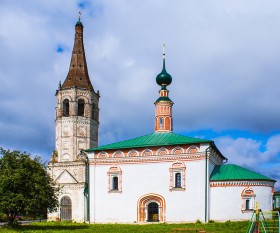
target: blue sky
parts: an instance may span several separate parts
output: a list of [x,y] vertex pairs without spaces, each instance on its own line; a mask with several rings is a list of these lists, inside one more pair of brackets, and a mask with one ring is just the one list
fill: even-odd
[[232,0],[228,1],[176,0],[172,1],[160,0],[133,1],[127,0],[96,0],[92,1],[52,0],[1,0],[0,30],[0,147],[21,150],[40,155],[44,160],[48,161],[54,148],[55,94],[59,81],[64,81],[68,72],[74,37],[74,26],[78,18],[78,10],[82,11],[82,21],[84,25],[84,40],[89,73],[95,90],[101,92],[100,107],[100,128],[99,137],[100,145],[147,134],[153,131],[154,117],[154,102],[157,98],[159,88],[156,84],[155,77],[162,69],[162,43],[166,42],[166,59],[167,71],[173,76],[173,83],[169,86],[170,97],[173,101],[174,132],[196,137],[213,139],[222,153],[229,159],[229,163],[235,163],[269,176],[280,181],[280,90],[280,30],[280,1],[271,0],[268,5],[266,0]]

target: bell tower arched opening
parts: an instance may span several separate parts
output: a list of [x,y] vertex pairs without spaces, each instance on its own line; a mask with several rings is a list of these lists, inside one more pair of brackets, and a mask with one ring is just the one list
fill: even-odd
[[83,99],[79,99],[78,102],[78,116],[84,116],[85,102]]
[[69,100],[68,99],[64,99],[63,102],[63,116],[68,117],[69,115]]

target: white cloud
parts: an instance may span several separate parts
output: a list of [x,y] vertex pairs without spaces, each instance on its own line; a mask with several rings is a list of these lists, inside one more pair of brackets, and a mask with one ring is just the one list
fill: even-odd
[[[229,136],[219,137],[214,140],[219,149],[223,154],[224,156],[228,158],[228,163],[238,164],[239,165],[268,176],[277,180],[280,181],[280,135],[273,135],[265,142],[264,142],[249,138],[233,138]],[[278,181],[277,186],[280,189],[280,185]]]
[[[153,131],[154,117],[154,102],[158,96],[158,88],[154,79],[162,69],[161,44],[166,41],[167,49],[167,70],[173,77],[173,83],[169,86],[170,96],[174,103],[174,131],[185,131],[205,129],[221,130],[238,129],[264,134],[280,131],[280,109],[277,101],[280,97],[279,87],[280,31],[276,29],[280,21],[280,1],[272,0],[269,5],[264,0],[244,1],[192,1],[178,0],[174,1],[152,0],[148,1],[112,0],[100,0],[87,3],[82,13],[82,21],[84,25],[84,40],[89,72],[95,90],[100,90],[101,97],[100,102],[100,144],[137,136]],[[4,0],[0,3],[2,11],[0,15],[0,107],[1,143],[13,147],[12,136],[7,131],[9,127],[23,129],[17,136],[18,148],[50,154],[54,147],[54,121],[55,93],[59,80],[64,81],[69,68],[79,1],[33,0],[20,1]],[[261,149],[263,142],[252,139],[243,139],[221,138],[217,140],[226,156],[230,157],[232,162],[257,166],[256,158],[264,163],[270,163],[279,151],[278,142],[279,136],[269,138],[264,153]],[[61,53],[56,53],[57,45],[62,45],[65,50]],[[37,132],[36,137],[31,132]]]

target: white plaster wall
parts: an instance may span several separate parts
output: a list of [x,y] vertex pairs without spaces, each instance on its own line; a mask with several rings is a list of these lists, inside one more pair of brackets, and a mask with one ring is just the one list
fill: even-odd
[[[251,218],[253,212],[246,212],[242,213],[241,209],[242,205],[242,201],[241,194],[243,190],[248,187],[240,186],[234,187],[210,187],[210,219],[215,220],[219,220],[223,221],[230,220],[247,220]],[[259,202],[259,208],[263,210],[263,211],[267,210],[271,210],[271,187],[265,186],[250,186],[253,190],[256,196],[255,199],[256,202]]]
[[[61,191],[61,193],[58,198],[60,204],[60,200],[65,196],[66,196],[70,197],[72,204],[72,220],[78,222],[84,222],[85,212],[85,206],[84,197],[83,190],[84,192],[84,187],[79,186],[81,187],[70,185],[66,185],[68,186],[63,187]],[[48,220],[51,221],[56,221],[60,219],[60,207],[57,212],[48,213]]]
[[90,216],[91,222],[133,222],[137,221],[137,202],[140,197],[147,194],[152,193],[158,194],[164,197],[166,202],[166,221],[172,222],[204,220],[204,212],[205,208],[204,204],[205,176],[205,160],[199,160],[201,161],[185,162],[186,168],[186,191],[169,191],[170,179],[170,174],[169,169],[174,161],[169,162],[138,164],[124,164],[119,166],[122,170],[122,193],[108,193],[108,178],[107,173],[111,166],[107,165],[90,165]]

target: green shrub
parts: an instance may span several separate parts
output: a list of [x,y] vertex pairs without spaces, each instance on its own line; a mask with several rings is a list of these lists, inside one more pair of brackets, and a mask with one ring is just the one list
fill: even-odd
[[0,213],[0,222],[6,222],[7,221],[7,217],[6,214]]
[[202,223],[198,218],[195,223],[198,224],[202,224]]

